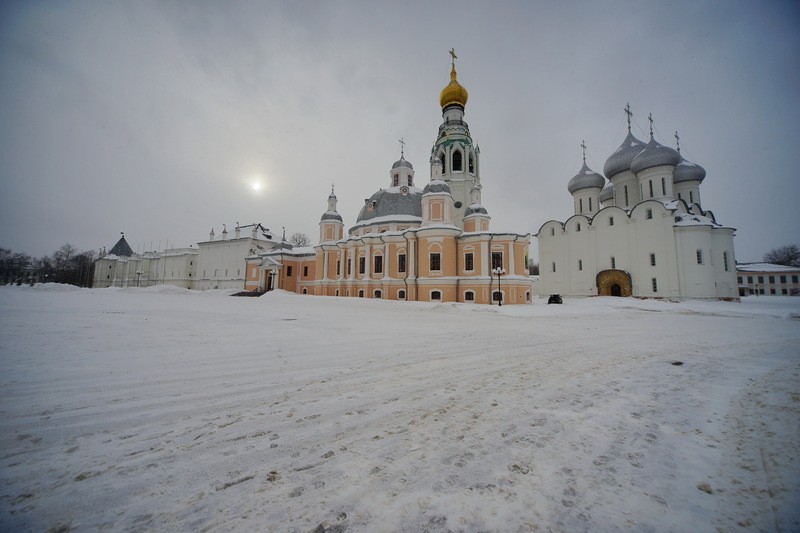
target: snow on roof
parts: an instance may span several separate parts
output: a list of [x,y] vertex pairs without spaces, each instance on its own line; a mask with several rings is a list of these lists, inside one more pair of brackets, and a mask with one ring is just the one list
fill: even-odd
[[761,262],[763,263],[741,263],[736,265],[737,271],[746,272],[796,272],[800,271],[800,267],[794,267]]

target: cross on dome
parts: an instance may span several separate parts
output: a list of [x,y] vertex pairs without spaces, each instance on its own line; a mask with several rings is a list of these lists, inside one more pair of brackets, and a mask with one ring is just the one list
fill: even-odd
[[583,155],[583,162],[585,165],[586,161],[586,147],[585,142],[583,139],[580,145],[582,149]]
[[631,119],[633,114],[630,108],[630,106],[628,102],[624,110],[627,116],[628,132],[631,133]]
[[679,136],[677,131],[676,130],[674,136],[676,140],[676,142],[677,152],[680,153]]
[[452,58],[452,66],[454,69],[455,60],[457,57],[457,55],[455,53],[454,48],[451,48],[451,50],[449,52]]
[[405,158],[404,157],[404,148],[405,142],[403,138],[402,137],[399,141],[401,148],[401,159]]
[[653,135],[653,122],[652,113],[650,113],[648,117],[648,118],[650,125],[650,136],[652,139]]

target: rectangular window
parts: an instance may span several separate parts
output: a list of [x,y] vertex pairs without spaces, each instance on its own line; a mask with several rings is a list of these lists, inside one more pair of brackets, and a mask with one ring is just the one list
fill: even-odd
[[694,204],[693,197],[693,191],[691,191],[689,192],[690,200],[690,204]]
[[782,294],[784,295],[788,294],[788,293],[787,289],[783,288],[785,289],[782,289]]
[[780,275],[780,283],[786,283],[786,276],[782,275],[781,277]]
[[464,267],[466,271],[473,271],[474,269],[474,257],[473,253],[465,253],[464,260]]
[[352,272],[352,255],[348,261],[347,259],[347,276],[350,276]]
[[429,258],[430,268],[431,271],[441,271],[441,253],[431,253]]
[[649,207],[646,211],[646,219],[651,219],[653,218],[652,209],[649,209]]
[[656,278],[652,278],[652,290],[654,293],[657,292],[657,280]]
[[552,272],[556,272],[556,263],[554,262],[552,262]]
[[582,199],[583,198],[579,199],[579,213],[582,213],[583,211],[583,204]]
[[773,288],[774,289],[770,289],[770,293],[771,295],[775,295],[776,294],[776,290]]
[[665,180],[664,176],[663,178],[662,176],[661,181],[662,195],[666,195]]
[[739,284],[743,283],[743,278],[740,276],[737,277],[737,281]]
[[763,283],[764,281],[764,277],[762,276],[758,276],[758,283]]
[[499,268],[503,268],[503,252],[491,252],[491,269]]
[[723,252],[723,259],[724,269],[725,271],[729,271],[729,265],[728,256],[727,252]]
[[650,256],[650,265],[652,266],[656,266],[656,255],[653,253],[651,253]]
[[625,206],[627,207],[629,204],[629,200],[628,189],[627,185],[624,186],[624,190]]
[[[336,265],[336,275],[339,276],[340,274],[341,260],[337,260]],[[338,297],[338,294],[337,295]]]
[[383,272],[383,257],[377,254],[374,258],[374,273],[379,274]]
[[582,271],[582,260],[579,259],[578,262],[578,270],[581,271]]
[[758,292],[763,295],[764,293],[765,295],[765,289],[761,288],[760,288]]
[[703,265],[703,255],[702,250],[698,249],[697,251],[696,249],[696,258],[697,264]]
[[365,256],[364,258],[363,256],[359,258],[359,274],[364,274],[365,272],[365,261],[366,263]]
[[613,226],[614,224],[614,219],[613,217],[609,217],[609,226]]
[[588,199],[589,207],[589,211],[591,214],[593,207],[592,203],[592,199],[591,197]]
[[398,257],[398,272],[401,273],[405,273],[406,271],[406,254],[399,254]]
[[753,282],[753,278],[752,276],[748,276],[747,278],[747,282],[752,284]]
[[793,275],[792,278],[792,283],[798,283],[798,277],[797,275]]
[[654,195],[654,192],[652,180],[650,180],[648,181],[649,185],[649,191],[650,197],[651,199]]
[[774,284],[775,282],[775,277],[773,276],[769,276],[769,283]]
[[308,266],[304,266],[303,269],[303,277],[307,277],[308,275]]
[[[287,277],[291,277],[293,274],[293,268],[292,266],[288,266],[287,265],[286,270]],[[215,274],[216,276],[216,272],[215,270]]]
[[610,262],[612,270],[616,268],[616,264],[615,257],[612,256]]

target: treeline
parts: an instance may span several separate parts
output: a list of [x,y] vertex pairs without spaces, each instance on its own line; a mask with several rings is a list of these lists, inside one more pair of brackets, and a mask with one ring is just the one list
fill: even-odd
[[14,284],[19,285],[51,282],[69,284],[84,287],[91,287],[94,273],[94,260],[96,256],[96,251],[80,251],[71,244],[65,244],[50,256],[35,258],[24,253],[14,252],[8,249],[0,248],[0,285]]

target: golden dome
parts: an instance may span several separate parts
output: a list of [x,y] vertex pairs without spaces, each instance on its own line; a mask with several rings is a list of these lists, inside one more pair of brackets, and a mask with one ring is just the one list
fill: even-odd
[[468,98],[468,92],[457,80],[455,67],[453,63],[450,75],[451,79],[450,83],[440,92],[440,105],[442,109],[451,104],[458,104],[465,108]]

